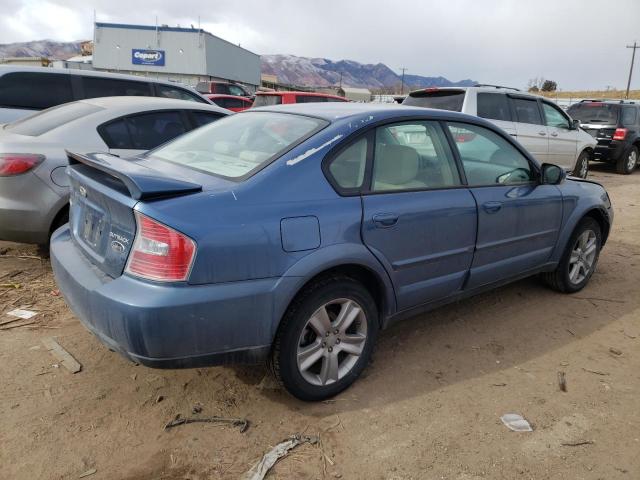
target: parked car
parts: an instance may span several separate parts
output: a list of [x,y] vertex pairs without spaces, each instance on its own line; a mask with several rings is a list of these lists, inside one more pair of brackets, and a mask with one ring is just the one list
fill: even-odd
[[250,99],[240,96],[229,95],[213,94],[205,94],[206,97],[213,103],[223,108],[225,108],[234,112],[239,112],[247,109],[251,107],[253,103]]
[[569,114],[580,122],[580,126],[597,140],[593,159],[614,164],[618,173],[625,174],[631,174],[638,165],[640,146],[640,104],[630,101],[584,100],[576,104],[571,105],[568,110]]
[[515,138],[535,157],[542,163],[548,162],[556,164],[580,178],[587,178],[588,172],[589,160],[593,158],[596,142],[591,136],[579,128],[578,124],[554,103],[542,97],[522,92],[516,89],[489,85],[479,85],[474,87],[428,88],[411,92],[402,104],[406,105],[457,111],[485,118],[498,126]]
[[108,97],[73,102],[48,109],[0,128],[0,240],[42,244],[47,244],[51,231],[68,221],[69,182],[65,170],[68,164],[65,149],[84,152],[102,151],[123,157],[144,152],[197,127],[218,119],[231,113],[219,107],[190,101],[143,97]]
[[197,91],[203,94],[214,94],[238,96],[252,98],[253,94],[248,91],[244,86],[236,83],[225,82],[221,81],[206,81],[200,82],[195,86]]
[[310,92],[286,91],[274,91],[272,92],[257,92],[254,100],[253,107],[257,107],[270,106],[282,104],[310,103],[327,102],[349,102],[346,98],[340,96],[322,93]]
[[[84,325],[111,348],[144,365],[162,368],[189,367],[268,359],[276,376],[293,395],[304,400],[320,400],[339,393],[357,379],[369,360],[379,330],[401,318],[541,272],[552,287],[561,292],[578,292],[590,280],[611,227],[613,212],[606,190],[596,182],[566,178],[562,167],[540,163],[510,136],[489,121],[455,112],[375,104],[334,103],[278,106],[245,111],[201,128],[128,162],[115,156],[69,154],[72,197],[71,221],[53,234],[51,244],[53,270],[62,295]],[[478,144],[467,153],[461,145]]]
[[187,100],[210,104],[208,100],[192,89],[173,83],[136,76],[84,70],[47,68],[43,67],[11,66],[0,66],[0,124],[13,121],[41,110],[76,100],[112,96],[152,96]]

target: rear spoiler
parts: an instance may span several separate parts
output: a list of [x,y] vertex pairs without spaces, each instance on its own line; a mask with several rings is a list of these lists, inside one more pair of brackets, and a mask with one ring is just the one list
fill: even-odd
[[202,186],[188,181],[174,178],[164,175],[160,171],[148,167],[137,160],[126,160],[114,155],[103,153],[95,153],[81,154],[65,151],[72,169],[74,165],[82,164],[101,171],[121,181],[128,190],[133,199],[140,200],[198,192],[202,191]]

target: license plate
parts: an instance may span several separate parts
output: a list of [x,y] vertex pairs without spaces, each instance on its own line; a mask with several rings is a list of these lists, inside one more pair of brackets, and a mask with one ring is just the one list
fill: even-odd
[[102,215],[91,209],[86,209],[84,217],[84,222],[82,230],[82,236],[85,242],[86,242],[93,247],[96,247],[101,236],[102,232]]

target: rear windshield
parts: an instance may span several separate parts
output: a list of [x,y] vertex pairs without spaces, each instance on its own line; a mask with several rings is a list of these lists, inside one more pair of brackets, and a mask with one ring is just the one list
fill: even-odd
[[416,106],[420,107],[447,110],[460,112],[462,109],[463,103],[465,96],[465,91],[436,91],[434,92],[416,92],[412,93],[403,101],[403,105]]
[[566,111],[572,118],[577,119],[582,123],[607,124],[615,125],[618,121],[619,109],[619,105],[591,102],[586,102],[584,103],[574,104]]
[[81,102],[74,102],[67,104],[61,105],[47,109],[35,114],[6,125],[4,128],[11,131],[12,133],[29,136],[39,136],[68,123],[102,110],[103,108],[92,104]]
[[186,134],[171,142],[148,153],[148,155],[211,174],[234,179],[248,176],[279,156],[286,150],[326,124],[323,120],[296,115],[267,112],[252,112],[230,116]]
[[277,105],[282,103],[282,97],[279,95],[256,95],[253,105],[253,107],[270,106]]

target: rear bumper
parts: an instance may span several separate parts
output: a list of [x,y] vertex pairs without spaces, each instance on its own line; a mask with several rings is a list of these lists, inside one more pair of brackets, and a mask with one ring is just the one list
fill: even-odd
[[54,191],[32,172],[11,177],[0,177],[0,240],[28,243],[38,243],[43,244],[48,242],[51,223],[57,213],[68,200]]
[[626,149],[625,144],[618,141],[612,141],[607,144],[598,144],[594,149],[594,159],[604,161],[615,161],[619,159],[624,153]]
[[265,359],[270,350],[275,322],[274,303],[276,292],[285,287],[287,278],[273,278],[220,284],[198,285],[151,283],[126,275],[114,279],[104,274],[88,261],[71,238],[68,227],[64,226],[54,233],[51,240],[51,260],[55,277],[64,298],[80,321],[107,346],[134,361],[154,368],[183,368],[235,363],[256,363]]

